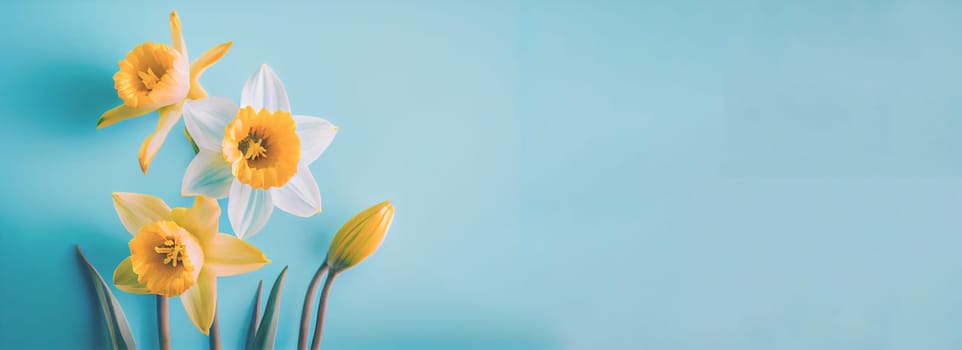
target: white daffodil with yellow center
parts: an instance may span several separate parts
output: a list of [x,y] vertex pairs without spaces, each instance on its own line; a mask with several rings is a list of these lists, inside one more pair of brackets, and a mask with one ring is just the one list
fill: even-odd
[[226,54],[232,43],[228,42],[218,45],[206,52],[191,64],[188,55],[182,33],[180,21],[175,11],[170,16],[172,47],[164,44],[148,42],[136,47],[128,53],[125,59],[119,62],[119,70],[113,77],[117,93],[124,103],[104,113],[96,124],[98,129],[106,127],[121,121],[158,111],[160,120],[156,129],[142,144],[139,153],[139,160],[142,171],[146,173],[151,162],[172,128],[180,120],[183,102],[187,99],[207,98],[207,94],[198,81],[201,74]]
[[316,117],[292,115],[286,91],[281,81],[267,65],[262,65],[243,87],[240,108],[227,98],[213,97],[189,101],[184,106],[185,124],[200,150],[188,167],[184,176],[182,188],[182,195],[202,195],[215,198],[222,198],[229,195],[228,212],[231,225],[236,235],[243,238],[252,236],[261,230],[270,217],[275,206],[296,216],[309,217],[322,210],[320,192],[308,166],[322,154],[334,138],[337,128],[327,121]]
[[130,256],[122,261],[115,270],[113,279],[116,287],[125,292],[140,294],[154,294],[170,297],[179,295],[189,318],[202,333],[207,334],[215,315],[217,290],[216,277],[241,274],[251,272],[270,262],[258,248],[231,235],[217,232],[221,211],[216,199],[200,196],[196,197],[193,208],[170,208],[161,199],[149,195],[133,193],[115,193],[113,197],[116,210],[124,226],[134,236],[129,242]]

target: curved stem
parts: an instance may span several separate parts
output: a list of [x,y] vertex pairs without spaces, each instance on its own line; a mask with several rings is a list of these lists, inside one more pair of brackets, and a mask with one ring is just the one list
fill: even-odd
[[218,313],[215,309],[215,314],[213,320],[210,330],[209,344],[211,350],[221,350],[220,335],[218,321]]
[[170,340],[169,317],[169,299],[166,297],[161,295],[157,295],[157,308],[158,326],[159,348],[162,350],[170,350],[171,348]]
[[308,339],[307,339],[310,328],[311,311],[316,293],[320,284],[321,277],[328,271],[328,266],[326,262],[321,265],[311,280],[303,305],[300,323],[300,328],[298,340],[298,350],[307,350]]
[[326,305],[332,283],[337,274],[337,271],[331,271],[328,275],[322,290],[317,312],[317,321],[313,336],[311,350],[318,350],[320,347],[322,331],[325,314]]

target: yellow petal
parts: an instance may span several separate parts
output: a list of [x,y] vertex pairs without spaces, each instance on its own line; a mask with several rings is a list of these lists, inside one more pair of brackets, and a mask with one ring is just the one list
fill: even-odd
[[103,113],[97,123],[97,129],[100,129],[122,121],[147,114],[155,110],[152,108],[134,107],[130,107],[124,104],[118,106]]
[[187,55],[187,51],[182,32],[181,24],[178,16],[176,11],[172,11],[170,15],[170,23],[172,43],[174,48],[175,49],[180,52],[186,57]]
[[216,46],[206,52],[194,61],[190,66],[190,89],[188,93],[188,99],[199,99],[207,97],[208,95],[199,82],[200,75],[211,66],[224,56],[232,45],[232,42],[227,42]]
[[133,235],[138,234],[141,228],[145,225],[159,221],[170,219],[170,208],[160,199],[156,197],[144,194],[132,193],[113,193],[113,199],[114,205],[120,219],[127,230]]
[[384,201],[361,212],[351,219],[338,230],[329,248],[327,262],[333,272],[337,272],[351,267],[361,262],[377,250],[384,238],[390,226],[394,213],[394,208],[389,201]]
[[234,236],[220,233],[205,247],[205,263],[204,267],[218,276],[225,276],[236,275],[251,272],[270,262],[260,250],[251,244]]
[[133,271],[130,257],[128,257],[122,261],[114,271],[113,280],[115,286],[122,291],[137,294],[150,294],[147,286],[138,282],[138,276]]
[[154,156],[162,145],[174,124],[180,119],[183,102],[172,105],[163,107],[159,111],[159,121],[156,130],[150,135],[147,138],[142,145],[139,154],[139,160],[142,171],[145,175]]
[[192,208],[176,208],[171,211],[171,219],[196,237],[202,246],[206,246],[215,236],[218,230],[218,226],[221,210],[216,200],[205,196],[197,196],[195,200]]
[[216,304],[217,288],[215,275],[205,267],[201,272],[195,285],[184,293],[181,297],[181,301],[188,316],[196,327],[205,335],[208,335],[216,310]]

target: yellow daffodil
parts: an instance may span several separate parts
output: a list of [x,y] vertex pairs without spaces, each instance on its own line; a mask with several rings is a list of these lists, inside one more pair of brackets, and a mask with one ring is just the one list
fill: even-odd
[[115,207],[122,223],[133,236],[129,242],[130,256],[122,261],[114,272],[114,284],[119,290],[140,294],[154,294],[171,297],[180,295],[182,303],[190,319],[201,332],[208,334],[216,309],[216,277],[241,274],[253,271],[270,262],[258,248],[231,235],[217,232],[221,211],[216,200],[201,196],[196,197],[193,208],[170,208],[159,198],[143,194],[129,193],[114,193],[113,198]]
[[286,91],[283,84],[270,67],[263,65],[246,83],[241,93],[240,108],[228,98],[212,97],[189,101],[184,104],[184,122],[200,150],[185,172],[182,188],[182,195],[203,195],[219,199],[228,196],[228,215],[235,234],[242,238],[253,236],[266,224],[275,206],[294,215],[308,218],[321,210],[321,198],[318,186],[308,166],[322,154],[336,136],[337,128],[326,120],[316,117],[292,115]]
[[139,160],[142,171],[146,173],[151,162],[170,131],[180,118],[184,101],[188,99],[197,99],[207,97],[207,93],[198,82],[200,75],[222,57],[233,43],[229,42],[218,45],[206,52],[190,64],[182,33],[180,21],[175,11],[170,16],[172,47],[165,44],[146,42],[136,47],[128,53],[124,60],[119,62],[119,71],[113,76],[116,91],[124,103],[102,114],[97,124],[98,129],[106,127],[115,123],[157,111],[160,119],[157,128],[143,143],[139,152]]
[[341,227],[333,239],[328,250],[327,263],[332,272],[336,273],[347,269],[359,263],[371,255],[381,244],[391,224],[394,214],[394,208],[388,200],[367,209],[356,215]]

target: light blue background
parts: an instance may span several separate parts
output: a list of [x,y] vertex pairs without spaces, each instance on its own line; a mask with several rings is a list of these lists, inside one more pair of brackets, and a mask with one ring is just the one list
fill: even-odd
[[[0,348],[27,349],[105,347],[100,317],[72,246],[79,244],[107,276],[125,255],[128,236],[113,212],[111,191],[147,192],[183,207],[191,201],[178,196],[182,174],[193,153],[175,131],[144,177],[137,166],[137,148],[156,123],[154,116],[94,130],[98,114],[118,103],[110,78],[127,50],[145,40],[169,42],[167,13],[179,10],[189,50],[195,56],[221,41],[234,40],[234,48],[202,79],[211,94],[238,98],[243,81],[262,63],[271,64],[285,82],[295,112],[325,117],[342,128],[336,141],[312,167],[322,191],[325,212],[306,220],[277,211],[263,233],[252,239],[275,262],[255,273],[218,281],[225,350],[239,346],[257,280],[271,282],[284,265],[290,265],[277,348],[292,348],[304,291],[335,230],[355,212],[388,197],[398,207],[395,223],[380,251],[334,284],[324,342],[326,349],[962,349],[962,3],[950,1],[672,1],[402,1],[173,3],[40,1],[3,4],[0,31],[0,99],[3,208],[0,212]],[[156,348],[153,298],[118,293],[142,348]],[[171,303],[174,348],[206,347],[176,299]]]

